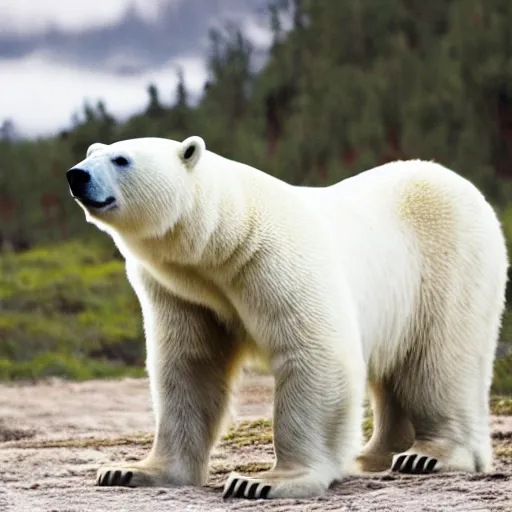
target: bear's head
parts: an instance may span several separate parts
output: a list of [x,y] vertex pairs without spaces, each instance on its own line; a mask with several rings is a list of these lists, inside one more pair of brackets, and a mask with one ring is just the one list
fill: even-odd
[[85,159],[66,172],[71,194],[84,210],[88,221],[107,231],[125,232],[147,236],[156,236],[170,229],[190,207],[194,197],[193,175],[206,150],[204,140],[197,136],[192,136],[180,143],[172,140],[157,138],[144,138],[127,140],[108,145],[97,143],[90,145]]

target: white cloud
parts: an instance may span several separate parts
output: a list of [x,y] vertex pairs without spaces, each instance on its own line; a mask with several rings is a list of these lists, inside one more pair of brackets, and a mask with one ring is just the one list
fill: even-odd
[[67,30],[82,30],[86,28],[111,24],[120,19],[128,8],[133,5],[139,14],[146,19],[153,20],[158,16],[159,6],[163,3],[176,3],[181,0],[88,0],[84,1],[60,0],[0,0],[0,17],[3,32],[24,34],[44,31],[52,26]]
[[[29,136],[52,133],[69,126],[72,114],[81,111],[85,99],[94,104],[100,99],[104,100],[109,111],[119,119],[145,107],[147,103],[147,87],[150,82],[158,85],[162,102],[170,101],[176,84],[176,65],[182,65],[188,90],[196,96],[200,93],[206,78],[205,55],[187,59],[176,58],[157,70],[140,75],[122,76],[81,68],[79,55],[73,66],[54,61],[58,57],[52,52],[41,48],[32,54],[17,60],[0,60],[0,70],[2,93],[0,97],[0,124],[4,119],[12,118],[21,133]],[[0,20],[2,32],[28,34],[43,32],[52,26],[71,31],[112,24],[119,20],[130,6],[136,8],[140,15],[149,21],[155,20],[163,4],[177,5],[185,0],[88,0],[84,2],[59,0],[0,0]],[[270,31],[262,23],[243,15],[239,20],[244,33],[257,47],[268,47],[271,40]],[[143,61],[132,52],[128,55],[123,51],[111,51],[107,57],[112,69],[123,68],[143,68]]]
[[177,65],[183,66],[186,85],[191,94],[199,95],[206,79],[205,63],[203,58],[177,58],[158,70],[137,76],[122,77],[75,68],[68,67],[48,60],[42,55],[33,55],[18,61],[0,61],[0,76],[2,76],[2,93],[0,97],[0,110],[3,119],[12,118],[19,131],[24,135],[31,136],[51,133],[69,126],[72,114],[81,111],[85,99],[94,104],[100,99],[104,100],[109,112],[121,119],[146,106],[148,99],[146,90],[149,83],[155,83],[159,89],[162,102],[169,103],[175,90],[177,79]]
[[272,41],[273,35],[270,29],[266,26],[254,19],[249,17],[245,19],[244,18],[241,28],[243,34],[256,46],[263,49],[268,49],[270,46]]

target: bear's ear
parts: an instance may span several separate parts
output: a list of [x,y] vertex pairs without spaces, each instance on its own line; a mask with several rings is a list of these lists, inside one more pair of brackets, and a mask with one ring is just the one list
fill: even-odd
[[179,156],[183,163],[191,170],[197,163],[205,151],[206,147],[204,140],[198,136],[192,136],[182,141],[179,151]]
[[88,149],[86,154],[86,158],[90,156],[95,152],[106,147],[107,147],[107,145],[102,143],[92,143],[94,144],[90,145]]

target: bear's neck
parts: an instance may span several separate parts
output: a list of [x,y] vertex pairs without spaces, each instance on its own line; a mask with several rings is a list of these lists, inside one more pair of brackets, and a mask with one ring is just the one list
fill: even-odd
[[216,177],[217,183],[201,175],[196,184],[196,192],[191,205],[175,225],[159,236],[141,237],[127,235],[121,236],[126,252],[133,254],[136,258],[159,264],[172,264],[209,270],[224,266],[242,246],[246,246],[256,235],[254,219],[256,206],[251,199],[247,189],[242,182],[234,177],[229,181]]

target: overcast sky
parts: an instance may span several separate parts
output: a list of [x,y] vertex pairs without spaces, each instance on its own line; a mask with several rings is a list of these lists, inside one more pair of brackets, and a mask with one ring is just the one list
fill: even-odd
[[192,94],[199,94],[206,78],[205,59],[208,41],[208,27],[227,19],[236,20],[257,47],[266,48],[271,40],[265,24],[266,20],[261,8],[265,0],[86,0],[82,2],[67,0],[0,0],[0,121],[11,117],[19,131],[28,136],[51,134],[70,125],[72,113],[81,112],[85,99],[93,103],[103,98],[109,111],[121,118],[143,108],[147,102],[147,85],[151,82],[158,86],[162,101],[171,103],[175,87],[177,66],[182,66],[187,87]]

